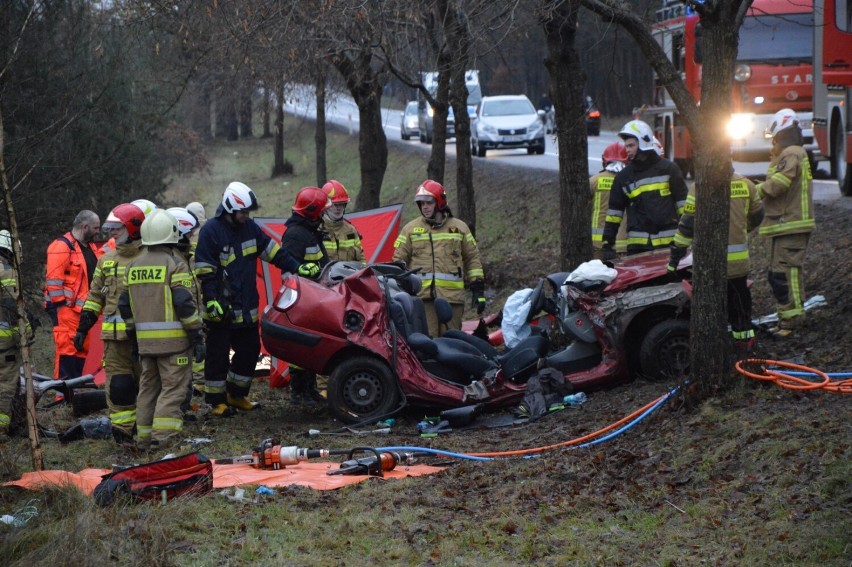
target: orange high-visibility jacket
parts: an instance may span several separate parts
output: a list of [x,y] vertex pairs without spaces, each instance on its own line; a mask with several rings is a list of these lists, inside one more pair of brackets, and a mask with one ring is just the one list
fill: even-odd
[[[79,243],[70,232],[54,240],[48,247],[45,288],[45,307],[59,307],[63,305],[70,307],[75,313],[80,313],[86,300],[89,289],[89,281],[85,259]],[[93,243],[89,243],[88,247],[93,251],[97,258],[104,253]]]

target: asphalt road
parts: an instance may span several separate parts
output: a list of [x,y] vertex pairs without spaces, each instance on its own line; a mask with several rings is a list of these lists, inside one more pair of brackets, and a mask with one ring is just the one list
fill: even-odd
[[[474,157],[473,160],[487,160],[519,167],[525,167],[558,171],[558,149],[553,136],[546,136],[546,152],[542,155],[528,155],[525,149],[511,150],[489,151],[485,158]],[[327,103],[326,114],[327,120],[347,128],[354,134],[358,129],[358,108],[349,97],[341,97]],[[836,180],[814,179],[814,200],[852,210],[852,198],[842,197]],[[400,140],[400,131],[401,112],[397,110],[382,109],[386,135],[393,148],[393,143],[408,144],[422,149],[425,155],[430,151],[430,145],[420,143],[417,138],[407,141]],[[610,143],[617,140],[616,132],[602,130],[600,136],[588,137],[588,162],[590,175],[600,171],[602,165],[600,157],[605,147]],[[285,104],[285,110],[295,115],[312,119],[316,116],[313,93],[310,89],[305,89],[300,92],[293,92]],[[768,167],[768,162],[734,162],[735,170],[744,175],[760,175],[765,173]],[[455,139],[451,139],[447,146],[447,154],[455,156]],[[828,166],[825,161],[819,166],[827,172]]]

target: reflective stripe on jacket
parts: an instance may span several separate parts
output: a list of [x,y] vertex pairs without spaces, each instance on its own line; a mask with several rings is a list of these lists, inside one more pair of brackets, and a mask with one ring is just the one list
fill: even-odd
[[764,200],[765,217],[758,233],[768,237],[785,234],[810,233],[815,227],[812,199],[813,193],[813,184],[810,164],[805,150],[800,146],[793,145],[776,152],[774,147],[766,180],[757,186],[759,197]]
[[[126,290],[119,301],[128,331],[135,331],[140,355],[160,356],[182,352],[188,349],[190,344],[186,331],[201,330],[202,324],[192,292],[193,278],[185,261],[176,251],[164,246],[149,246],[126,265],[125,280]],[[125,312],[128,305],[130,313]]]
[[[604,170],[592,176],[589,181],[592,198],[592,212],[591,221],[593,249],[600,250],[603,246],[603,235],[611,187],[616,173]],[[626,229],[626,222],[622,222],[616,237],[615,249],[623,252],[627,248]]]
[[[756,187],[750,180],[738,174],[734,174],[730,186],[728,243],[727,250],[727,278],[743,277],[749,274],[749,263],[748,234],[752,227],[751,223],[758,223],[763,205],[758,197]],[[693,189],[689,194],[674,240],[675,245],[686,247],[692,243],[694,232],[694,216],[696,208],[696,201]]]
[[[668,246],[672,241],[688,194],[688,190],[679,167],[670,161],[659,157],[651,150],[639,152],[641,156],[631,161],[623,170],[616,174],[611,191],[602,241],[614,244],[621,222],[627,223],[628,249],[658,248]],[[625,222],[625,211],[629,211],[629,215]]]
[[465,283],[483,279],[484,273],[476,242],[468,227],[463,221],[450,217],[437,227],[430,224],[421,216],[405,225],[394,244],[395,248],[393,261],[405,261],[409,269],[421,268],[419,273],[423,286],[419,295],[424,298],[442,297],[452,304],[465,303]]
[[118,310],[118,299],[125,288],[124,281],[126,265],[134,258],[138,256],[141,250],[141,240],[116,246],[114,250],[109,251],[100,258],[93,275],[91,287],[84,305],[84,310],[93,311],[96,317],[102,313],[101,338],[105,340],[128,340],[125,323]]
[[361,241],[361,237],[354,225],[345,219],[341,219],[337,221],[332,221],[324,218],[323,243],[330,261],[354,261],[365,262],[365,258]]
[[[80,244],[69,231],[61,237],[56,239],[48,246],[44,296],[45,307],[66,305],[78,313],[82,311],[89,289],[89,281],[86,263]],[[103,254],[92,242],[88,246],[97,258]]]
[[251,219],[240,225],[232,225],[226,220],[224,210],[220,205],[214,218],[208,220],[201,229],[194,257],[195,266],[194,271],[201,286],[204,303],[215,300],[230,305],[233,316],[230,322],[232,326],[252,326],[256,324],[259,301],[256,278],[258,259],[271,263],[283,271],[296,272],[299,264],[289,255]]

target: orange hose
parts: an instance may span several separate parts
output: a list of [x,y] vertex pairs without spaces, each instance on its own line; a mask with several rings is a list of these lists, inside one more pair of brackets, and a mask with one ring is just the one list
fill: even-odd
[[597,431],[578,438],[550,445],[519,450],[496,452],[470,453],[465,454],[478,457],[495,457],[524,456],[536,454],[581,443],[599,436],[629,421],[638,415],[646,411],[667,396],[669,394],[664,394],[641,408],[613,423]]
[[[740,374],[753,379],[773,382],[780,386],[788,389],[801,391],[812,390],[823,390],[835,393],[852,393],[852,380],[844,380],[834,381],[824,372],[809,367],[788,362],[763,359],[747,359],[735,362],[735,368]],[[814,381],[775,370],[769,369],[770,366],[808,373],[816,376],[819,381]],[[759,371],[751,371],[746,369],[746,365],[759,365]]]

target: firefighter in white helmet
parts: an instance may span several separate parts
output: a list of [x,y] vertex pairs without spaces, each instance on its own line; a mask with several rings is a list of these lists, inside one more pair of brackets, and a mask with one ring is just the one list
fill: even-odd
[[618,231],[627,210],[627,254],[633,254],[661,248],[667,248],[671,243],[676,232],[679,218],[683,211],[688,192],[683,176],[678,166],[659,155],[655,145],[655,138],[652,130],[644,121],[633,120],[625,124],[618,135],[623,140],[629,159],[628,165],[616,175],[612,185],[603,236],[602,260],[612,260],[615,255],[614,247]]
[[168,445],[180,435],[184,423],[181,409],[191,377],[191,359],[200,360],[205,356],[205,346],[201,332],[202,324],[192,292],[192,275],[187,264],[174,249],[180,238],[177,220],[165,210],[159,209],[147,216],[141,227],[142,244],[145,248],[140,255],[127,264],[125,275],[126,288],[119,300],[119,307],[126,324],[127,332],[137,343],[141,366],[141,375],[137,406],[137,445],[144,450],[158,450]]
[[[250,217],[251,212],[259,208],[256,195],[247,185],[232,181],[224,191],[222,201],[213,217],[206,222],[201,230],[195,254],[195,273],[201,286],[204,303],[203,317],[207,326],[207,347],[208,355],[205,365],[205,400],[213,407],[212,414],[217,417],[232,415],[235,409],[252,411],[258,405],[248,398],[260,350],[259,319],[258,315],[259,298],[256,281],[257,259],[271,263],[283,271],[294,273],[299,269],[299,262],[286,252],[259,227]],[[229,354],[232,349],[234,353],[232,359]]]
[[788,108],[777,111],[767,132],[772,136],[771,158],[765,181],[757,185],[758,194],[764,201],[765,215],[758,233],[768,238],[770,243],[770,254],[768,280],[777,304],[778,324],[770,330],[776,336],[787,337],[804,318],[804,279],[803,268],[809,237],[815,226],[813,211],[813,185],[811,167],[807,154],[803,147],[802,132],[795,112]]

